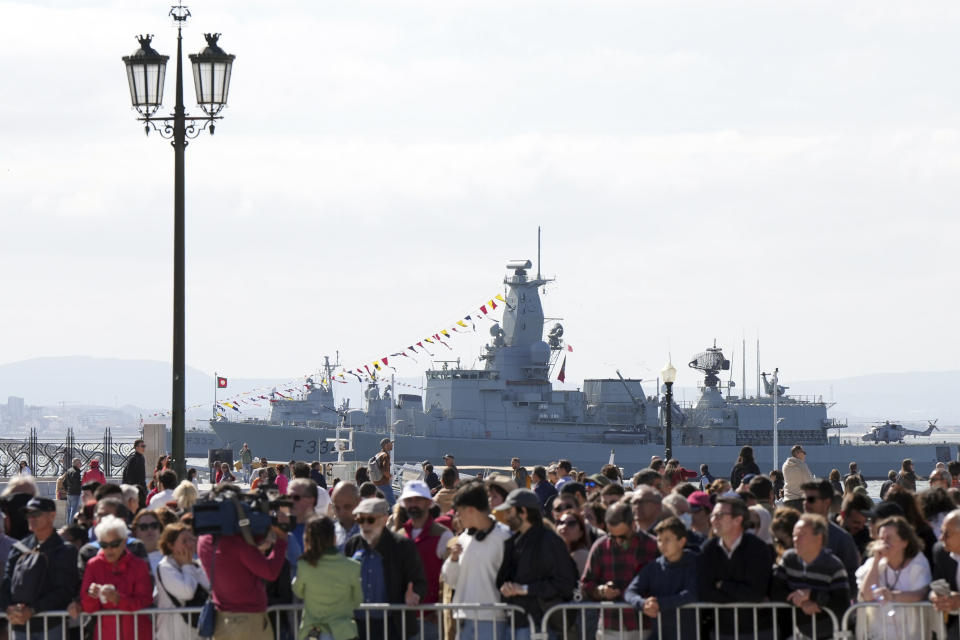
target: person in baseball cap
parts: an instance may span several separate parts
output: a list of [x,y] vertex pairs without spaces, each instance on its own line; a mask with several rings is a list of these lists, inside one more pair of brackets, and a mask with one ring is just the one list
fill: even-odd
[[[402,534],[386,529],[386,522],[391,509],[385,499],[368,498],[361,501],[354,510],[355,519],[360,528],[360,534],[352,537],[345,544],[344,555],[361,563],[364,577],[363,592],[365,602],[387,603],[416,607],[428,590],[422,563],[415,543]],[[400,638],[404,630],[420,629],[417,619],[412,612],[405,614],[397,610],[383,615],[356,618],[358,638]]]
[[710,515],[713,509],[713,503],[709,493],[702,491],[695,491],[688,496],[687,501],[690,507],[691,519],[691,529],[705,536],[709,536],[710,526]]
[[[531,618],[535,625],[540,625],[544,612],[554,605],[570,600],[577,585],[577,570],[564,541],[556,532],[544,526],[538,495],[529,489],[519,488],[510,492],[503,504],[494,509],[515,534],[504,543],[502,564],[497,577],[500,592],[505,602],[522,608]],[[515,616],[516,626],[526,626],[525,616]]]
[[[434,505],[429,486],[423,481],[416,480],[405,483],[399,502],[406,512],[408,519],[399,533],[415,543],[424,571],[428,589],[421,600],[421,604],[432,604],[438,602],[440,598],[439,586],[441,569],[447,550],[448,544],[453,538],[453,531],[435,522],[431,509]],[[424,637],[438,637],[429,631],[424,633]],[[433,620],[424,620],[424,626],[432,625]]]
[[51,499],[44,497],[37,496],[30,499],[25,506],[24,509],[27,514],[34,514],[56,512],[56,503]]

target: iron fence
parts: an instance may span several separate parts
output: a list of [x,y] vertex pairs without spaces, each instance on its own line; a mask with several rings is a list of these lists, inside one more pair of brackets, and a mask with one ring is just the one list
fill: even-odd
[[39,439],[36,429],[31,429],[26,440],[0,440],[0,474],[5,477],[18,474],[20,461],[26,461],[35,477],[47,479],[57,478],[69,469],[74,458],[80,458],[83,467],[88,467],[91,460],[98,460],[102,471],[109,478],[120,471],[133,450],[133,441],[126,438],[120,442],[115,442],[110,428],[105,429],[102,439],[96,440],[77,440],[72,428],[68,428],[65,439]]

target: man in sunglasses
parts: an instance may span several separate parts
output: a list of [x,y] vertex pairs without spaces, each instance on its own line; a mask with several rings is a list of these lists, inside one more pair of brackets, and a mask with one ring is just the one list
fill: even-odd
[[140,507],[145,506],[145,499],[147,494],[146,477],[146,466],[144,454],[146,449],[144,440],[139,439],[134,442],[134,450],[128,459],[122,475],[122,484],[129,484],[137,486],[140,492]]
[[[630,505],[620,502],[609,508],[605,516],[608,535],[598,540],[591,549],[581,580],[581,587],[593,600],[624,602],[623,594],[629,584],[644,566],[655,559],[658,553],[656,540],[644,531],[635,531],[633,512]],[[639,639],[642,633],[637,614],[626,604],[622,610],[605,610],[604,615],[603,636],[601,640],[616,640]]]
[[828,519],[828,535],[824,545],[841,560],[849,576],[847,576],[851,594],[857,593],[857,587],[855,574],[860,565],[860,557],[855,543],[852,536],[841,526],[829,520],[829,510],[832,504],[834,493],[833,487],[828,479],[805,482],[801,487],[804,495],[804,512],[820,515]]
[[297,562],[304,550],[303,536],[306,522],[314,513],[319,491],[315,482],[308,478],[296,478],[289,483],[288,488],[287,498],[292,501],[291,513],[295,518],[296,524],[287,535],[288,540],[287,551],[287,559],[290,564],[291,578],[296,578]]
[[[422,563],[414,542],[399,534],[385,528],[390,512],[390,506],[386,500],[378,498],[368,498],[361,501],[354,510],[354,517],[361,531],[346,542],[344,554],[361,563],[361,585],[365,603],[405,604],[410,607],[416,607],[428,590]],[[395,611],[381,615],[371,614],[368,621],[366,615],[356,615],[360,637],[394,640],[402,637],[404,625],[400,612]],[[416,612],[407,612],[406,617],[407,636],[411,636],[418,627]]]

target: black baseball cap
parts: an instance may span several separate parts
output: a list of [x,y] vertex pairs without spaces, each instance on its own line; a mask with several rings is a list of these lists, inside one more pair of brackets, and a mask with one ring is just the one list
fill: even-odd
[[517,488],[510,492],[502,504],[494,508],[494,511],[502,511],[512,507],[517,507],[540,510],[540,500],[536,493],[528,489]]
[[23,509],[27,512],[56,512],[56,503],[51,499],[37,496],[30,499]]

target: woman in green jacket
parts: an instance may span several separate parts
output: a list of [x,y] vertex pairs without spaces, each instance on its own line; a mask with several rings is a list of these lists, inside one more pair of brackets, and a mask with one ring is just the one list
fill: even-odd
[[304,601],[304,611],[298,636],[300,640],[307,639],[313,631],[322,640],[352,640],[359,635],[353,612],[360,606],[363,600],[360,575],[360,563],[337,552],[334,523],[329,517],[322,516],[307,521],[304,533],[304,552],[297,564],[297,574],[292,585],[293,593]]

